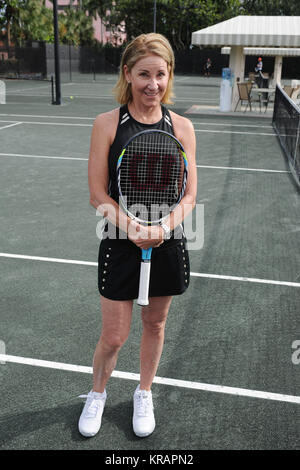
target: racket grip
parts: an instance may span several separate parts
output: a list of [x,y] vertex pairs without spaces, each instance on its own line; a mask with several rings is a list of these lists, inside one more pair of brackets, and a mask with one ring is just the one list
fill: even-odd
[[141,306],[145,306],[149,304],[148,294],[149,290],[150,275],[151,261],[149,260],[145,260],[141,262],[140,272],[139,291],[137,303]]

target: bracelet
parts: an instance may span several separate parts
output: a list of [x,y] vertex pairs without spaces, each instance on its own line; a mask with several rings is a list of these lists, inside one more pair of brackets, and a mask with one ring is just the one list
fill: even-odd
[[160,225],[162,228],[164,232],[164,240],[166,240],[170,239],[171,235],[170,227],[167,225],[163,223],[160,224]]

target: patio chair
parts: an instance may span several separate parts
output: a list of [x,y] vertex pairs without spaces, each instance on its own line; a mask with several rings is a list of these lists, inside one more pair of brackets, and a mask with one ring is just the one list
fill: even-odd
[[237,103],[234,112],[237,108],[239,103],[241,102],[241,107],[246,100],[247,104],[246,107],[244,111],[245,113],[249,105],[250,107],[250,111],[252,111],[252,103],[256,103],[255,102],[259,103],[260,109],[261,111],[261,104],[260,97],[257,98],[259,99],[253,99],[251,96],[251,92],[252,86],[251,82],[245,82],[241,83],[237,83],[239,95],[239,99]]
[[290,96],[293,101],[296,102],[299,94],[300,92],[300,85],[296,85],[298,86],[292,88],[292,91]]
[[283,89],[290,98],[293,91],[293,87],[291,86],[286,85],[286,86],[283,87]]
[[259,95],[260,101],[261,106],[263,103],[265,106],[265,113],[267,112],[268,106],[269,104],[274,105],[275,96],[275,92],[273,93],[268,93],[270,94],[264,93],[263,93]]
[[255,73],[253,72],[249,72],[249,77],[248,75],[249,81],[250,82],[253,84],[255,83]]

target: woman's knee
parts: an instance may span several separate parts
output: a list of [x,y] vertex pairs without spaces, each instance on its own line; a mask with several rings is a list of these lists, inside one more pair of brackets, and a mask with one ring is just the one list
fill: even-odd
[[119,332],[118,333],[114,332],[115,333],[102,333],[100,340],[107,351],[111,352],[115,352],[119,351],[126,341],[128,337],[128,334]]
[[118,351],[126,341],[129,335],[132,312],[132,301],[112,301],[101,297],[102,317],[102,329],[100,341],[107,351]]
[[161,298],[151,298],[150,301],[149,306],[143,308],[142,313],[143,328],[155,335],[158,335],[164,332],[165,327],[169,308],[171,303],[172,297],[165,297]]
[[158,335],[164,332],[166,321],[166,317],[163,317],[159,319],[155,318],[156,317],[152,318],[151,317],[147,315],[143,316],[143,328],[147,330],[149,332],[154,335]]

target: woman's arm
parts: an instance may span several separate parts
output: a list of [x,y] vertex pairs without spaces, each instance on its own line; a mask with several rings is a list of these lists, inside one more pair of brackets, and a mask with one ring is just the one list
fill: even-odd
[[[181,224],[185,217],[192,211],[196,204],[197,184],[196,151],[196,141],[194,129],[191,121],[170,111],[174,128],[174,132],[176,137],[182,144],[185,150],[188,162],[188,175],[185,193],[181,201],[177,206],[163,222],[173,231],[177,226]],[[164,233],[160,226],[155,226],[151,227],[143,227],[143,231],[140,232],[140,238],[135,243],[141,248],[147,249],[151,246],[158,246],[161,244],[164,238]],[[153,245],[152,240],[154,237],[158,240],[162,240],[158,245]]]
[[[94,122],[91,138],[89,159],[88,166],[88,178],[90,194],[90,204],[94,207],[110,222],[128,234],[128,238],[142,248],[153,246],[157,246],[163,242],[163,231],[161,227],[152,227],[150,231],[128,217],[116,201],[115,201],[108,195],[109,175],[108,157],[111,146],[115,136],[119,118],[119,112],[116,108],[115,110],[97,116]],[[142,244],[139,240],[143,240]]]
[[120,210],[119,205],[108,195],[109,175],[108,157],[111,145],[114,139],[118,123],[118,109],[106,113],[98,115],[94,122],[91,136],[88,169],[88,178],[90,194],[90,204],[94,207],[106,218],[115,225],[126,232],[130,220],[124,212]]
[[171,231],[175,229],[194,208],[196,203],[197,187],[196,149],[196,140],[193,125],[190,120],[187,119],[172,112],[170,112],[174,128],[174,132],[176,137],[182,144],[185,150],[188,162],[188,175],[185,193],[179,204],[165,221],[166,225],[169,225]]

